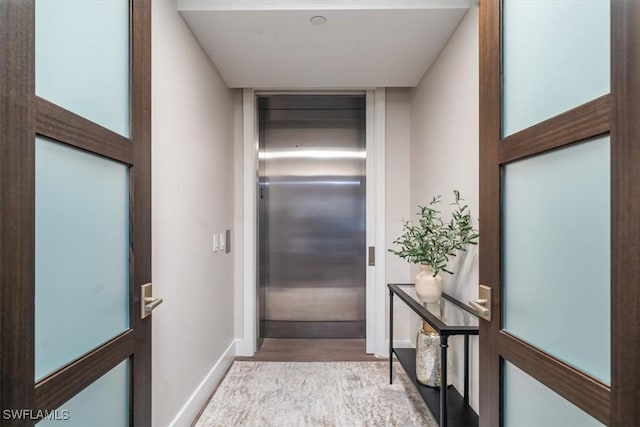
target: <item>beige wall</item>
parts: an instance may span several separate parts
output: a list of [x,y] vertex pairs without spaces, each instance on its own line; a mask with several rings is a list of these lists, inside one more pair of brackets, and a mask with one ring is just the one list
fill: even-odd
[[243,338],[244,330],[244,272],[243,255],[244,229],[244,174],[243,163],[244,159],[243,122],[243,96],[242,91],[238,90],[234,95],[234,150],[233,154],[234,176],[233,186],[234,188],[234,232],[232,235],[232,243],[234,250],[234,336],[239,339]]
[[[411,132],[411,88],[386,88],[386,144],[385,148],[386,210],[386,239],[385,244],[386,258],[386,283],[413,283],[410,271],[410,264],[386,250],[393,247],[392,243],[401,233],[403,222],[409,218],[412,212],[411,203],[410,166]],[[407,327],[410,317],[410,311],[403,303],[394,304],[394,341],[400,346],[409,346],[415,331]],[[389,315],[387,302],[387,320]],[[388,341],[388,329],[385,337]]]
[[[479,134],[478,125],[479,103],[479,39],[478,8],[476,4],[469,11],[437,59],[411,94],[411,208],[427,203],[435,195],[442,194],[446,202],[440,206],[448,210],[447,203],[452,200],[452,189],[458,189],[469,205],[473,214],[477,219],[479,194],[478,171],[478,155]],[[478,248],[474,246],[469,251],[458,256],[450,265],[455,275],[442,274],[444,291],[466,302],[477,297],[478,277]],[[471,369],[471,404],[478,411],[478,365],[477,338],[472,338]],[[454,377],[456,387],[462,391],[463,365],[462,339],[456,337],[453,341],[454,348]]]
[[233,228],[233,96],[176,11],[176,0],[154,0],[152,6],[152,131],[153,191],[152,196],[153,268],[154,294],[166,300],[153,314],[153,422],[154,426],[189,425],[233,356],[234,323],[233,254],[212,251],[212,234]]

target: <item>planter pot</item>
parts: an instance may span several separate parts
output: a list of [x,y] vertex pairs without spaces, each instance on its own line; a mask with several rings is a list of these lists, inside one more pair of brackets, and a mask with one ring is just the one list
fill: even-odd
[[419,299],[424,303],[432,303],[437,301],[440,299],[442,292],[442,279],[439,275],[433,276],[433,271],[431,266],[420,264],[420,270],[415,278],[415,289]]

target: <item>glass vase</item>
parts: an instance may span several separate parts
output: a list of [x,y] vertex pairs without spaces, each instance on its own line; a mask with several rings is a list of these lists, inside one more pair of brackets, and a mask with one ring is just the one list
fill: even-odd
[[[441,359],[440,336],[427,324],[423,322],[423,327],[418,329],[416,340],[416,375],[418,383],[426,386],[439,388],[441,384]],[[447,354],[447,381],[448,385],[452,385],[453,381],[452,360],[452,348],[450,343]]]

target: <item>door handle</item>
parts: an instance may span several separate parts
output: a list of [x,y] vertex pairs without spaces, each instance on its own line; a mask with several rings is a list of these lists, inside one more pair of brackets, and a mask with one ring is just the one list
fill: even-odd
[[488,321],[491,321],[491,287],[484,285],[479,285],[479,298],[475,300],[469,301],[469,305],[478,312],[478,316]]
[[140,318],[143,319],[151,315],[152,311],[163,302],[163,298],[154,298],[152,295],[152,283],[148,283],[141,286],[141,299],[140,314]]
[[486,316],[490,314],[490,310],[486,307],[487,301],[483,299],[478,299],[474,301],[469,301],[469,305],[472,307],[477,311],[483,315]]
[[146,312],[150,312],[163,302],[163,298],[145,298],[145,302],[144,311]]

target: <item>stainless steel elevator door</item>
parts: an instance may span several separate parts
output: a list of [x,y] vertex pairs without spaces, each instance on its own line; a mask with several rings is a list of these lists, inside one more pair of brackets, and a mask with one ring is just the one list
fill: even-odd
[[365,96],[288,95],[259,98],[259,152],[260,166],[259,195],[259,286],[261,338],[364,338],[365,331]]

